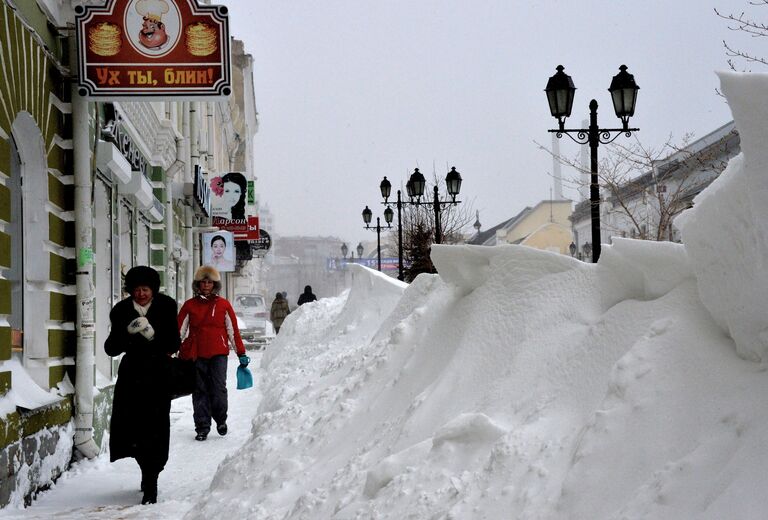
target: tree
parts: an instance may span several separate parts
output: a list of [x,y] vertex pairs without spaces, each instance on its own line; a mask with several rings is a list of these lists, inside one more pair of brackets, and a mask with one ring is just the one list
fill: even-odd
[[[732,31],[745,34],[753,38],[768,37],[768,25],[758,21],[753,17],[742,12],[736,16],[733,13],[725,14],[714,8],[716,15],[728,21],[728,28]],[[724,40],[723,44],[726,50],[726,55],[729,56],[728,63],[732,70],[746,70],[744,69],[738,69],[734,58],[745,62],[749,64],[757,63],[763,65],[768,65],[767,59],[736,47]],[[747,3],[753,6],[768,6],[768,0],[752,0]]]
[[[671,136],[661,147],[655,149],[643,145],[636,137],[629,145],[616,142],[606,145],[606,150],[598,165],[598,180],[601,191],[601,228],[613,235],[628,235],[634,238],[660,241],[674,239],[672,222],[678,214],[691,205],[692,198],[724,170],[729,158],[734,155],[738,140],[737,133],[733,130],[725,136],[711,143],[699,141],[691,145],[692,134],[685,135],[679,144],[673,144]],[[546,151],[562,164],[570,167],[585,175],[569,181],[575,187],[588,187],[590,170],[586,169],[578,159],[555,154],[547,148],[539,144],[539,148]],[[576,207],[575,217],[579,217],[581,211],[589,212],[589,200]]]

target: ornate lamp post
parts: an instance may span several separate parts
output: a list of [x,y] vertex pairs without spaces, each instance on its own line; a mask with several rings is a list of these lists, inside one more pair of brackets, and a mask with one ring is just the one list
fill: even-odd
[[599,210],[600,198],[598,179],[598,157],[597,152],[599,144],[608,144],[615,140],[622,132],[627,138],[639,128],[629,128],[629,118],[634,115],[638,88],[633,75],[628,73],[626,65],[621,65],[619,74],[613,77],[609,90],[611,94],[615,112],[622,122],[622,128],[599,128],[597,122],[597,102],[593,99],[590,103],[590,126],[586,129],[565,129],[565,119],[570,116],[576,88],[570,76],[564,73],[563,65],[558,65],[556,74],[549,78],[545,91],[552,116],[558,120],[558,129],[550,129],[559,139],[565,134],[579,144],[589,144],[591,153],[591,168],[590,191],[592,235],[592,261],[597,262],[601,253],[600,220]]
[[408,201],[401,201],[401,190],[397,190],[397,202],[388,202],[391,191],[391,184],[385,176],[380,185],[380,190],[386,206],[385,219],[389,210],[389,218],[387,222],[391,222],[393,215],[390,205],[396,205],[398,214],[398,249],[399,271],[398,279],[404,280],[403,269],[402,234],[401,215],[403,204],[418,206],[421,205],[432,204],[435,218],[435,243],[439,244],[442,242],[441,211],[445,205],[455,205],[462,202],[456,200],[461,188],[462,179],[460,174],[453,166],[445,179],[446,187],[451,200],[441,201],[439,197],[439,189],[437,185],[433,187],[433,199],[430,203],[426,198],[423,200],[426,183],[424,176],[420,173],[418,167],[414,170],[406,184],[406,190],[408,197]]
[[[384,211],[387,224],[386,228],[382,228],[380,225],[380,217],[376,217],[376,226],[371,228],[370,224],[372,219],[372,211],[366,206],[362,213],[363,218],[365,225],[365,229],[375,229],[377,234],[377,248],[378,270],[381,273],[381,243],[380,239],[381,229],[391,229],[391,223],[393,216],[393,212],[389,207]],[[363,247],[360,243],[358,246],[358,252],[361,257],[362,255]]]

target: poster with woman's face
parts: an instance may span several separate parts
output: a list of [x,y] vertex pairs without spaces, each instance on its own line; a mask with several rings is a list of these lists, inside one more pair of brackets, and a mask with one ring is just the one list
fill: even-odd
[[230,272],[234,271],[234,259],[235,255],[233,233],[226,231],[217,231],[219,232],[202,233],[203,250],[203,264],[211,266],[222,272]]
[[247,192],[247,181],[244,175],[239,172],[230,172],[223,175],[216,176],[210,179],[211,195],[211,216],[224,218],[228,220],[237,220],[246,219],[245,209]]

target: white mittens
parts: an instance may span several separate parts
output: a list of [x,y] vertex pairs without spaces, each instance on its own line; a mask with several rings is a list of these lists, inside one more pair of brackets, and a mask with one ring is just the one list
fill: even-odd
[[130,322],[127,328],[128,333],[133,334],[139,333],[143,336],[148,340],[152,340],[154,336],[154,329],[145,317],[139,317]]

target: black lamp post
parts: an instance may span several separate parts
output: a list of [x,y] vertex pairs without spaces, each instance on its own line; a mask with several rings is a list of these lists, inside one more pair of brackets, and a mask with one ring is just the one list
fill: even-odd
[[[599,144],[609,144],[622,134],[628,137],[639,128],[629,128],[629,118],[634,115],[638,88],[633,75],[628,73],[626,65],[621,65],[619,74],[613,77],[609,90],[611,94],[616,115],[622,122],[622,129],[599,128],[597,122],[597,102],[593,99],[590,103],[590,126],[586,129],[565,129],[565,118],[570,117],[576,88],[570,76],[564,73],[563,65],[558,65],[556,74],[549,78],[545,91],[547,95],[551,113],[558,121],[558,129],[550,130],[560,139],[564,133],[579,144],[589,144],[591,153],[591,168],[590,191],[592,235],[592,244],[591,249],[593,262],[597,262],[601,253],[600,220],[599,208],[600,200],[598,177],[598,158],[597,151]],[[570,134],[576,134],[575,138]]]
[[[380,225],[380,217],[376,217],[376,224],[375,228],[370,226],[372,218],[372,211],[366,206],[362,213],[363,218],[365,225],[365,229],[375,229],[377,234],[377,248],[378,270],[381,273],[381,243],[380,239],[381,229],[391,229],[391,224],[393,217],[393,212],[388,206],[385,211],[385,219],[387,223],[386,228],[382,228]],[[363,246],[359,243],[358,248],[359,255],[362,256]]]
[[364,247],[360,241],[356,249],[358,254],[358,258],[362,258],[362,257],[364,251]]
[[[388,202],[391,191],[391,184],[385,176],[380,185],[380,190],[386,206],[392,216],[391,204],[396,204],[398,212],[398,246],[399,272],[398,279],[404,280],[403,265],[401,213],[403,204],[413,205],[417,206],[431,204],[426,198],[422,200],[427,182],[417,167],[406,183],[406,190],[409,200],[401,201],[401,191],[397,190],[397,202]],[[460,191],[462,180],[460,173],[453,166],[445,179],[446,187],[451,199],[446,201],[441,201],[439,197],[439,189],[437,185],[433,187],[433,198],[432,202],[435,220],[435,243],[440,244],[442,240],[441,218],[440,213],[445,205],[455,205],[462,202],[455,200]],[[388,214],[385,210],[385,219]]]
[[569,248],[570,256],[574,257],[576,253],[577,249],[577,247],[574,242],[571,242],[569,246]]
[[[402,211],[401,190],[397,190],[397,198],[396,202],[397,214],[398,244],[398,280],[403,281],[404,279],[403,259],[402,240],[402,234],[401,215]],[[391,184],[385,176],[380,184],[380,192],[385,201],[386,208],[384,213],[386,222],[390,224],[393,219],[393,211],[390,206],[391,203],[388,203],[388,199],[391,193]]]
[[348,252],[348,247],[346,243],[343,243],[340,248],[344,259],[346,260],[346,256]]

